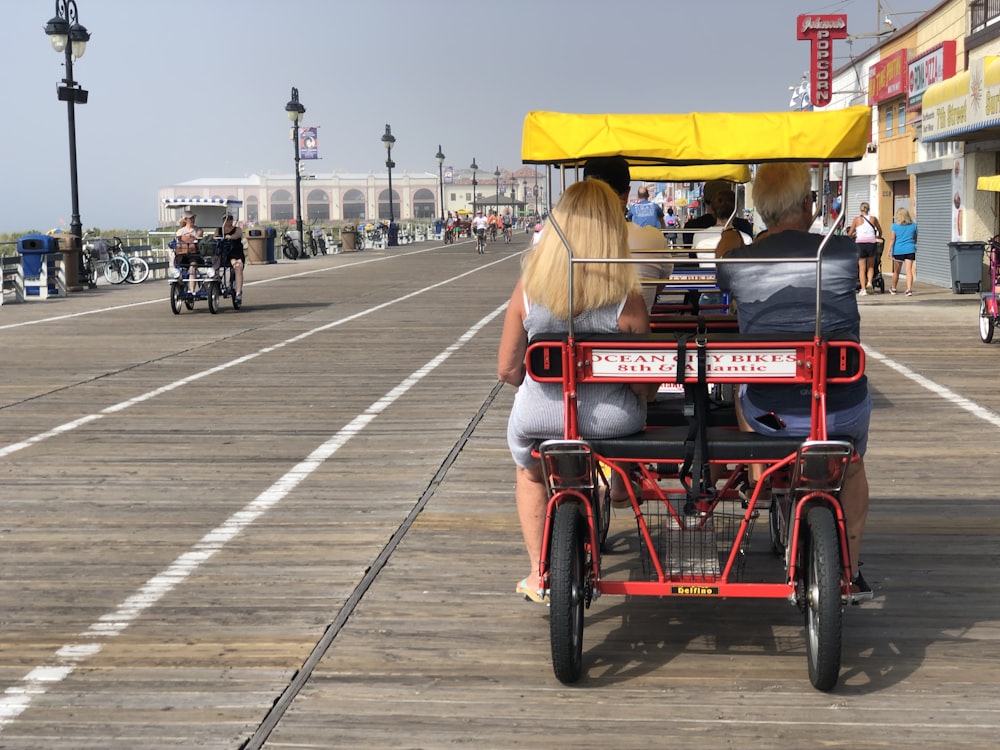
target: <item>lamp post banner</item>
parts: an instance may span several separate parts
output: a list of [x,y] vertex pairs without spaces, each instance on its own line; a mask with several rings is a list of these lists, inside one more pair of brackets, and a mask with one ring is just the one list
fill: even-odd
[[318,146],[317,127],[313,126],[300,129],[300,158],[304,160],[309,159],[318,159]]
[[832,91],[833,67],[833,40],[847,38],[847,14],[805,14],[797,16],[797,39],[810,41],[811,50],[810,54],[811,100],[814,107],[823,107],[830,103]]
[[452,184],[454,172],[453,167],[449,166],[445,166],[443,173],[443,180],[444,184]]

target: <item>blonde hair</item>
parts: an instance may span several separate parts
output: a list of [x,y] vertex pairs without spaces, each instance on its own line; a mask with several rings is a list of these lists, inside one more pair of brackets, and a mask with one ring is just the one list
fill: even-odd
[[[627,226],[619,197],[606,182],[589,178],[572,185],[564,192],[552,213],[566,237],[575,258],[598,259],[629,258]],[[528,299],[542,305],[559,318],[569,319],[568,253],[555,229],[549,226],[540,236],[538,244],[524,258],[522,272],[523,288]],[[632,291],[639,288],[636,266],[625,263],[588,263],[573,265],[573,318],[585,311],[620,303]]]
[[865,202],[862,202],[859,207],[860,214],[861,213],[867,213],[870,211],[870,207],[869,203]]
[[804,201],[811,199],[812,191],[811,177],[808,165],[798,162],[772,162],[762,164],[757,168],[752,191],[754,203],[766,226],[773,227],[790,220],[798,220],[802,214]]
[[906,208],[901,207],[896,212],[894,216],[894,221],[898,224],[903,225],[912,224],[913,222],[912,218],[909,212]]

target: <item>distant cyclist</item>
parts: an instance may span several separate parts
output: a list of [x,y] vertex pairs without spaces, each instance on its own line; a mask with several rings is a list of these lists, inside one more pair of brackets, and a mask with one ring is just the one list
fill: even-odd
[[503,230],[504,240],[506,244],[511,242],[513,226],[513,218],[510,209],[505,209],[501,218],[501,222]]
[[485,250],[485,241],[486,233],[489,227],[489,223],[487,218],[483,216],[480,210],[472,221],[472,230],[477,238],[477,251],[482,254]]

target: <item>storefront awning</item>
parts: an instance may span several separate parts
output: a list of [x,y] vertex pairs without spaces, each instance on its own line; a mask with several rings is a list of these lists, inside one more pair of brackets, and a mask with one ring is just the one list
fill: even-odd
[[971,62],[969,70],[959,72],[951,78],[929,86],[922,97],[921,141],[928,142],[951,140],[965,141],[996,137],[997,133],[990,128],[1000,128],[1000,57],[988,56]]
[[993,175],[991,176],[980,176],[977,181],[977,189],[985,191],[1000,192],[1000,175]]

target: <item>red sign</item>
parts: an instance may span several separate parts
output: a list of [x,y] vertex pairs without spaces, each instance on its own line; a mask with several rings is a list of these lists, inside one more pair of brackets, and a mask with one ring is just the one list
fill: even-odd
[[874,104],[907,94],[908,84],[907,50],[903,49],[896,52],[872,66],[869,72],[869,104]]
[[814,106],[821,107],[829,104],[832,92],[833,52],[833,40],[847,38],[847,16],[843,14],[826,14],[822,15],[806,14],[797,16],[797,39],[811,41],[811,86],[810,97]]
[[952,40],[947,40],[928,51],[916,59],[909,62],[908,69],[908,105],[912,107],[921,103],[923,94],[929,86],[954,76],[956,71],[956,42]]

